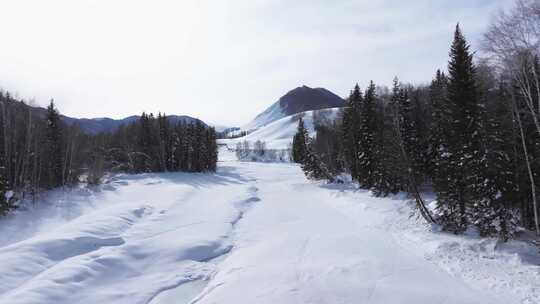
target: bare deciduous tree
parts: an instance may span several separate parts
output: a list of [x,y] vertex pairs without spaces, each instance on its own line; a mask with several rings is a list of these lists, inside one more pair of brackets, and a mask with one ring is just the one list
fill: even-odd
[[[483,48],[498,65],[502,73],[509,75],[516,85],[522,101],[535,126],[537,132],[540,136],[540,67],[539,63],[540,45],[540,0],[517,0],[515,7],[508,12],[500,12],[494,19],[488,30],[485,34]],[[536,233],[540,236],[540,227],[535,182],[525,142],[525,136],[521,122],[519,101],[513,95],[512,102],[512,107],[514,114],[517,119],[524,151],[527,169],[531,185],[531,195],[533,204]]]

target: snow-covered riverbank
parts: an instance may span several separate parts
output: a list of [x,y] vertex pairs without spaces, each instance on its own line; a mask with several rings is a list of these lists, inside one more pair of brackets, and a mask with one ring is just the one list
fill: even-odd
[[20,212],[13,218],[0,222],[0,228],[12,235],[0,239],[0,303],[302,303],[540,303],[540,272],[537,253],[523,243],[515,242],[495,248],[496,241],[454,236],[433,232],[420,221],[410,217],[411,210],[402,198],[375,198],[365,191],[339,188],[306,181],[300,169],[292,164],[241,163],[224,150],[217,174],[212,175],[176,173],[119,176],[99,192],[79,191],[64,197],[65,210],[57,205],[49,206],[63,212],[46,211],[47,207]]

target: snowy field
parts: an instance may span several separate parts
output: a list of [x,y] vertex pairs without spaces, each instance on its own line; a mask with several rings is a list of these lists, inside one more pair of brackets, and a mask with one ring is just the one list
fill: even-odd
[[109,183],[93,190],[75,189],[66,193],[52,192],[38,205],[25,208],[0,222],[0,303],[142,303],[285,303],[502,303],[540,303],[540,256],[537,249],[516,241],[501,246],[494,240],[450,235],[435,232],[411,214],[411,209],[403,197],[373,198],[370,193],[345,186],[330,186],[306,181],[300,169],[292,164],[243,163],[236,161],[233,153],[222,150],[218,172],[212,175],[175,173],[118,176]]

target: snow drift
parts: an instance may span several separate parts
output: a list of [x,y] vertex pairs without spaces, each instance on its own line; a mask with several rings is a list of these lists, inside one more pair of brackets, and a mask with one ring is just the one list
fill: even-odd
[[540,254],[528,244],[517,241],[499,245],[496,240],[441,233],[410,216],[413,209],[404,196],[377,198],[351,184],[331,185],[306,181],[298,165],[237,162],[233,152],[223,148],[217,174],[162,173],[158,174],[121,175],[102,187],[93,190],[77,189],[64,195],[53,191],[35,208],[31,205],[0,221],[0,228],[12,236],[0,238],[0,303],[127,303],[131,304],[200,303],[375,303],[486,303],[490,304],[539,303]]

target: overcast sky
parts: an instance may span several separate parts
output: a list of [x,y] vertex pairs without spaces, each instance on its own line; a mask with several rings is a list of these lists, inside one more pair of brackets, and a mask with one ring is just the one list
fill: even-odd
[[210,0],[145,0],[0,0],[1,15],[0,20],[1,43],[0,50],[0,87],[26,99],[34,98],[37,104],[43,105],[53,97],[63,114],[78,117],[124,117],[146,111],[191,115],[213,123],[232,125],[244,124],[288,91],[301,85],[326,88],[344,97],[357,81],[363,87],[372,79],[379,84],[390,84],[395,74],[405,82],[424,83],[430,80],[436,69],[445,67],[455,24],[460,22],[466,36],[475,48],[492,14],[504,5],[508,6],[512,0]]

